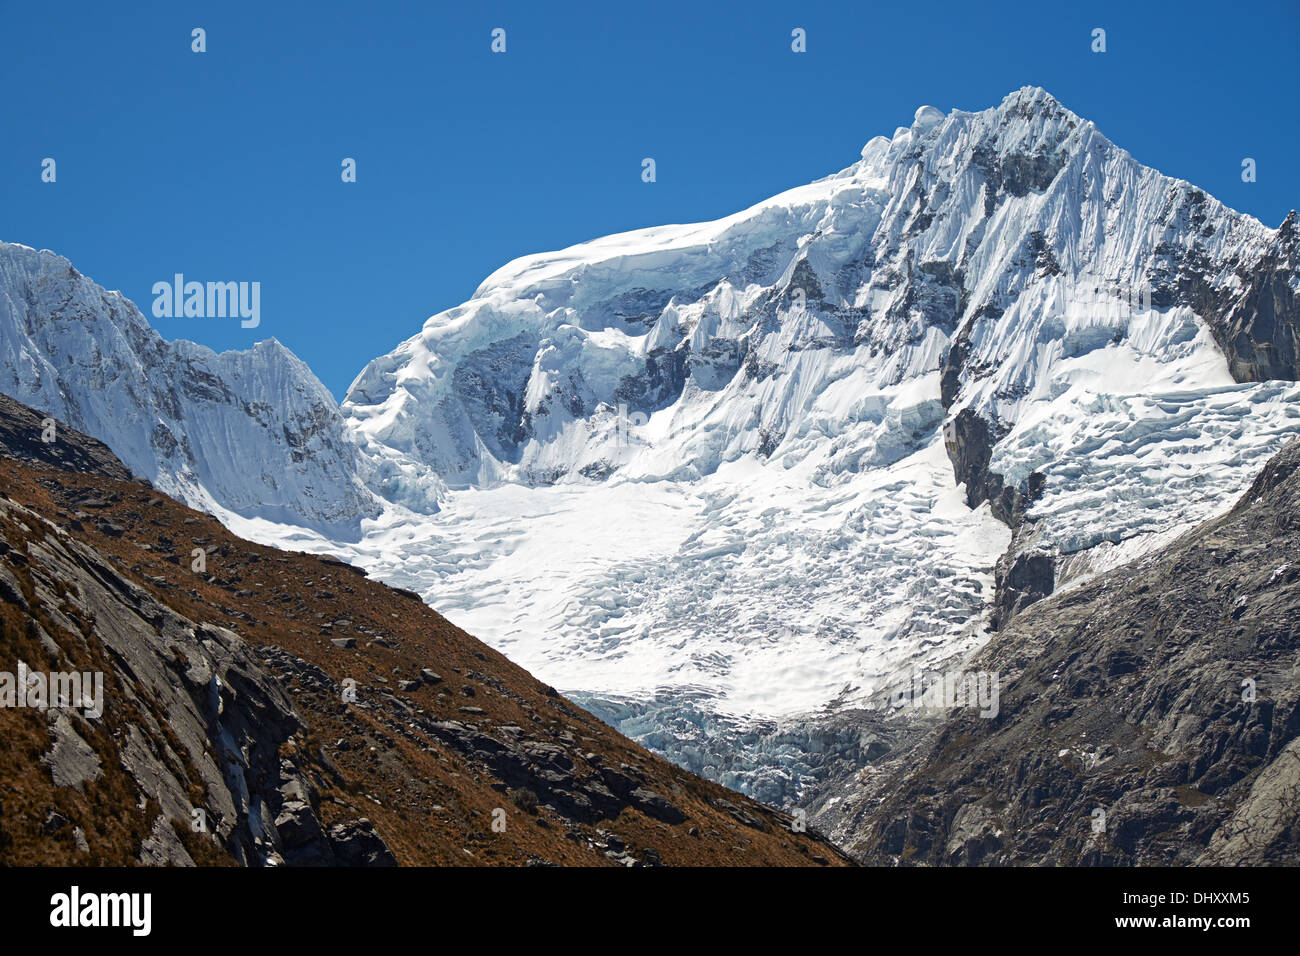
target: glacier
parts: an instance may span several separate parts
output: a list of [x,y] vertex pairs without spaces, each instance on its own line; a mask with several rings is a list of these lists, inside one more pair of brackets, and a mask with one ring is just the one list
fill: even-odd
[[[911,125],[868,142],[852,167],[715,222],[642,229],[511,262],[486,278],[470,301],[429,318],[420,333],[364,368],[341,405],[357,443],[401,475],[433,470],[449,487],[442,513],[412,521],[401,493],[350,558],[419,592],[465,626],[636,737],[694,769],[766,798],[794,799],[809,765],[770,740],[871,703],[916,672],[954,666],[987,639],[997,563],[1017,531],[1016,549],[1051,556],[1058,589],[1140,554],[1224,508],[1300,421],[1295,371],[1240,347],[1252,265],[1294,259],[1294,217],[1275,231],[1140,163],[1040,89],[1024,88],[982,113],[919,108]],[[984,472],[1020,497],[1021,516],[953,480],[958,422],[979,421],[990,435]]]
[[[983,112],[918,108],[910,124],[868,142],[852,166],[717,221],[638,230],[512,261],[486,278],[469,301],[430,317],[417,334],[363,368],[336,410],[321,399],[321,469],[334,484],[293,485],[274,508],[218,468],[160,456],[140,435],[84,412],[72,422],[168,483],[205,488],[235,532],[279,546],[333,553],[419,595],[453,620],[630,735],[689,768],[771,802],[793,803],[836,754],[855,761],[875,746],[873,733],[847,716],[872,711],[917,673],[959,667],[1006,617],[1040,592],[1003,602],[1020,562],[1031,557],[1046,590],[1067,588],[1145,552],[1225,509],[1300,422],[1294,325],[1275,319],[1300,301],[1294,213],[1276,230],[1140,163],[1041,89],[1023,88]],[[193,447],[222,446],[198,410],[176,426]],[[52,410],[57,400],[25,375],[15,397]],[[60,376],[47,340],[29,347]],[[6,366],[27,361],[24,344],[6,350]]]

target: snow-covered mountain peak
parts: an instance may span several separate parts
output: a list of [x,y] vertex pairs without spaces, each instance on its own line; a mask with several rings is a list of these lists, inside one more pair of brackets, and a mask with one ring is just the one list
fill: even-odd
[[[1276,231],[1139,162],[1039,88],[1025,87],[982,112],[920,108],[894,135],[871,138],[852,165],[718,220],[635,230],[513,260],[486,277],[470,300],[430,317],[416,334],[360,371],[338,411],[295,359],[273,342],[215,358],[189,343],[162,345],[125,300],[105,298],[71,311],[107,326],[86,336],[64,308],[105,292],[57,289],[67,264],[8,277],[7,359],[29,404],[53,380],[45,407],[76,394],[79,428],[106,440],[123,459],[229,502],[240,533],[346,555],[382,578],[416,590],[455,620],[634,735],[698,771],[775,799],[796,789],[810,752],[754,730],[753,719],[791,720],[874,703],[917,671],[958,664],[1024,604],[1150,548],[1226,505],[1300,421],[1300,295],[1294,214]],[[123,358],[103,399],[82,366],[48,363],[26,373],[30,355],[96,355],[97,348]],[[174,384],[176,363],[209,369],[201,388],[141,396],[123,384],[159,367]],[[142,407],[190,445],[161,454],[123,409]],[[266,450],[251,477],[220,466],[236,445]],[[290,455],[292,486],[262,483]],[[31,342],[33,314],[60,334]],[[305,443],[276,440],[286,418]]]
[[[864,349],[874,388],[890,385],[939,369],[955,334],[1026,294],[1041,300],[1048,284],[1058,297],[1077,295],[1076,286],[1102,287],[1112,297],[1146,283],[1170,256],[1194,255],[1222,263],[1211,283],[1229,282],[1228,260],[1260,253],[1272,232],[1178,182],[1141,166],[1040,88],[1025,87],[982,113],[918,108],[912,126],[891,139],[874,138],[854,166],[716,221],[638,230],[514,260],[487,277],[469,302],[429,318],[420,334],[366,368],[349,391],[343,406],[363,444],[414,471],[426,464],[453,484],[484,485],[503,480],[548,481],[598,472],[636,474],[627,459],[640,457],[643,475],[664,475],[683,463],[698,474],[759,447],[758,433],[787,436],[804,426],[809,394],[793,406],[759,398],[762,366],[782,367],[777,355],[829,343]],[[736,397],[752,411],[728,419],[703,446],[682,436],[700,433],[680,416],[665,432],[672,468],[648,461],[644,448],[608,448],[598,437],[602,410],[624,406],[648,417],[695,393]],[[998,341],[1021,330],[1004,323]]]
[[982,112],[920,108],[894,135],[871,138],[853,165],[718,220],[641,229],[514,260],[490,274],[469,301],[431,317],[417,335],[363,369],[341,406],[354,436],[391,479],[379,493],[403,505],[431,472],[454,489],[427,536],[398,521],[362,547],[358,560],[423,594],[502,649],[689,765],[741,785],[754,782],[752,767],[728,779],[697,730],[719,715],[787,715],[869,699],[912,668],[940,666],[981,643],[984,625],[1040,594],[1135,553],[1227,503],[1297,422],[1296,357],[1294,223],[1276,231],[1139,162],[1040,88],[1024,87]]
[[78,272],[64,256],[16,244],[0,243],[0,390],[106,443],[133,471],[186,502],[212,512],[306,527],[342,538],[358,537],[362,518],[378,514],[378,505],[357,474],[365,464],[346,436],[336,403],[306,364],[273,337],[242,351],[217,352],[188,340],[165,341],[131,302],[118,292],[108,292]]

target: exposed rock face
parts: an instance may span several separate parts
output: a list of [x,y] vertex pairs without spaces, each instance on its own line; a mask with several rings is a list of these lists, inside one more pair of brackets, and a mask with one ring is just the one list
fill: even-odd
[[995,630],[1003,626],[1025,608],[1053,593],[1055,586],[1055,557],[1050,551],[1034,550],[1026,541],[1035,538],[1033,526],[1022,525],[1017,528],[1007,552],[999,559],[995,569],[995,594],[989,625]]
[[[56,787],[82,790],[111,768],[137,796],[133,803],[150,820],[137,857],[142,863],[192,865],[195,840],[201,850],[226,852],[244,866],[331,860],[330,846],[309,804],[285,796],[314,793],[300,757],[280,757],[282,748],[295,751],[305,729],[283,686],[264,667],[248,644],[230,629],[180,616],[129,577],[118,563],[30,509],[0,497],[0,580],[5,583],[4,649],[18,652],[17,642],[37,636],[40,647],[28,669],[102,674],[106,696],[97,715],[77,708],[43,710],[53,744],[42,758]],[[28,444],[22,438],[40,421],[30,409],[6,399],[0,413],[0,439],[8,452],[28,452],[87,472],[120,480],[130,474],[100,443],[63,426],[57,442]],[[81,499],[86,507],[106,507],[108,501]],[[25,634],[20,634],[14,617],[26,618]]]
[[[292,761],[281,761],[279,751],[302,726],[283,688],[268,674],[243,640],[227,629],[189,620],[175,613],[129,579],[110,560],[22,506],[0,498],[0,522],[5,564],[19,588],[7,595],[52,644],[47,660],[59,670],[102,671],[111,704],[105,709],[103,731],[78,710],[48,711],[54,744],[45,758],[56,786],[77,786],[100,777],[100,762],[120,764],[136,787],[141,808],[153,801],[155,817],[139,855],[144,862],[193,863],[175,829],[197,826],[241,864],[256,865],[280,861],[278,836],[271,817],[282,803],[281,787],[302,784],[302,770]],[[197,808],[207,819],[196,825]]]
[[1036,604],[996,635],[968,666],[1001,674],[1000,712],[992,720],[956,710],[913,747],[891,755],[865,772],[852,795],[820,814],[862,859],[874,863],[935,864],[1293,864],[1300,852],[1300,685],[1294,668],[1300,633],[1300,440],[1278,454],[1231,511],[1142,560]]
[[992,452],[998,438],[994,427],[972,410],[967,408],[957,413],[946,427],[945,438],[946,449],[952,462],[957,483],[965,486],[966,502],[971,508],[988,501],[995,517],[1015,529],[1023,522],[1025,509],[1042,490],[1042,476],[1033,472],[1017,486],[1009,486],[1002,476],[989,469]]
[[328,836],[336,860],[339,864],[349,866],[395,866],[397,862],[368,819],[362,818],[353,822],[333,825]]
[[966,503],[972,508],[988,501],[993,515],[1013,530],[1012,541],[995,566],[995,588],[989,625],[995,630],[1009,621],[1022,609],[1052,593],[1055,585],[1055,558],[1050,550],[1034,547],[1039,536],[1036,522],[1027,520],[1026,511],[1042,492],[1044,476],[1033,471],[1017,486],[1008,485],[1002,476],[989,467],[998,436],[993,426],[970,408],[963,408],[945,425],[945,446],[958,484],[965,487]]
[[[1267,246],[1257,255],[1234,259],[1236,283],[1215,288],[1208,280],[1204,255],[1192,250],[1181,255],[1168,249],[1171,261],[1153,274],[1160,280],[1152,295],[1157,304],[1166,299],[1184,303],[1205,317],[1221,349],[1225,352],[1232,377],[1239,382],[1300,378],[1300,288],[1297,249],[1300,222],[1294,209],[1285,219]],[[1202,193],[1193,204],[1192,221],[1204,223],[1206,198]]]

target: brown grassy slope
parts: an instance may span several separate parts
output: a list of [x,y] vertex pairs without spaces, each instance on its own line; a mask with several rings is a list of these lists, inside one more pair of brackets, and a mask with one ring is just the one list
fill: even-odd
[[[254,545],[233,535],[214,519],[187,508],[143,484],[1,459],[0,490],[115,561],[124,574],[184,618],[230,628],[255,647],[283,650],[262,658],[283,680],[308,729],[301,738],[320,791],[320,815],[325,825],[367,816],[402,864],[513,865],[545,861],[566,865],[614,864],[604,851],[622,845],[637,860],[658,858],[668,865],[842,865],[847,859],[814,834],[792,833],[789,817],[673,766],[620,735],[436,613],[414,596],[379,584],[341,562]],[[105,759],[105,776],[82,792],[54,787],[38,756],[49,744],[43,718],[32,713],[0,710],[0,730],[8,740],[0,765],[9,792],[0,802],[0,861],[129,863],[156,810],[137,810],[112,759]],[[530,809],[526,787],[507,787],[480,753],[456,747],[422,729],[430,720],[458,722],[494,740],[562,748],[542,755],[582,780],[610,772],[662,797],[687,818],[677,823],[653,818],[634,806],[623,806],[614,818],[581,820],[544,806]],[[38,657],[16,607],[3,604],[3,668],[13,669],[15,656]],[[68,825],[48,834],[50,807],[88,829],[93,855],[75,854]],[[355,679],[361,706],[342,702],[336,685]],[[190,570],[195,547],[206,552],[206,575]],[[506,833],[492,831],[492,812],[507,810]],[[294,658],[319,668],[329,680],[314,679]],[[355,647],[339,648],[332,638],[352,638]],[[421,677],[422,669],[437,673],[440,682]],[[110,752],[113,740],[91,741]],[[200,862],[216,862],[206,849]]]

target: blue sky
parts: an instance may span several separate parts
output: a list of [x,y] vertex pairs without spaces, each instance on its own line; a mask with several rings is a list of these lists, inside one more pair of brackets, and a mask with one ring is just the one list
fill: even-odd
[[[261,281],[261,325],[244,330],[237,319],[151,319],[164,336],[235,349],[274,335],[302,357],[339,397],[365,362],[415,333],[427,316],[469,298],[483,277],[511,258],[641,226],[715,218],[853,163],[866,140],[908,124],[917,105],[983,110],[1023,85],[1041,85],[1139,159],[1275,226],[1300,200],[1300,137],[1296,123],[1298,3],[768,3],[398,3],[148,2],[39,4],[0,0],[0,238],[58,251],[100,284],[123,291],[150,315],[153,284],[182,271],[189,279]],[[358,160],[358,182],[340,182],[342,157]],[[190,52],[193,27],[207,30],[207,53]],[[808,53],[791,53],[790,32],[807,30]],[[489,51],[494,27],[506,28],[507,53]],[[641,159],[656,159],[658,182],[641,182]],[[1094,27],[1107,30],[1107,53],[1089,50]],[[57,182],[39,181],[44,157],[57,160]],[[1241,160],[1256,159],[1258,181],[1241,182]]]

